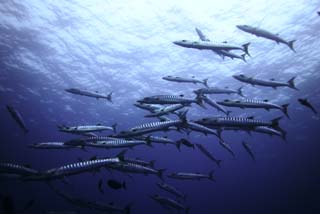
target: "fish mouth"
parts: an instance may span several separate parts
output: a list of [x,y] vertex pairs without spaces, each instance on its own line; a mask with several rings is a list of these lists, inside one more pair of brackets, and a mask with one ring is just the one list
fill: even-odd
[[180,42],[178,41],[174,41],[173,44],[178,45],[180,45]]

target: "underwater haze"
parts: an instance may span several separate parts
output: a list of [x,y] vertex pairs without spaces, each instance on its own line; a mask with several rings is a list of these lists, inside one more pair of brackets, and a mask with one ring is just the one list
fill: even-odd
[[[240,0],[211,1],[197,0],[175,1],[121,0],[117,1],[101,0],[71,0],[65,1],[41,0],[0,0],[0,125],[1,131],[0,162],[21,164],[42,171],[93,157],[114,157],[123,149],[102,149],[98,148],[59,150],[31,149],[29,145],[41,142],[67,141],[81,136],[60,132],[56,126],[73,126],[101,124],[110,126],[117,122],[117,131],[124,131],[141,124],[160,120],[144,117],[148,112],[133,105],[138,100],[155,95],[183,95],[188,98],[195,98],[194,90],[205,87],[201,84],[169,82],[161,78],[169,75],[188,78],[208,79],[208,86],[235,89],[241,87],[246,98],[264,100],[279,104],[288,104],[289,119],[279,110],[228,108],[232,116],[252,117],[268,121],[281,116],[280,125],[287,133],[285,141],[281,137],[243,131],[224,131],[222,135],[224,141],[230,145],[236,157],[232,157],[221,145],[217,137],[196,132],[187,133],[174,131],[152,133],[157,136],[164,136],[174,140],[185,138],[192,143],[204,145],[215,158],[222,160],[220,168],[196,148],[181,146],[180,152],[174,145],[163,145],[154,143],[152,147],[140,146],[128,150],[126,156],[150,161],[155,159],[155,169],[166,169],[163,180],[177,188],[187,196],[184,201],[156,187],[161,180],[155,175],[132,174],[103,169],[68,177],[65,181],[57,180],[53,182],[58,189],[78,198],[114,204],[119,207],[131,206],[131,214],[143,214],[186,213],[160,204],[149,197],[155,194],[172,198],[190,209],[189,213],[222,214],[320,213],[320,131],[320,116],[299,103],[297,99],[307,99],[315,109],[320,110],[320,36],[319,0]],[[43,181],[27,181],[6,177],[0,179],[0,196],[2,208],[7,205],[2,198],[11,197],[14,212],[7,212],[0,209],[0,213],[108,213],[76,205],[58,195]],[[249,51],[251,56],[246,56],[246,62],[239,59],[223,58],[209,50],[199,50],[177,46],[174,41],[183,40],[200,41],[194,28],[198,28],[214,43],[240,45],[250,42]],[[286,87],[273,88],[249,85],[232,78],[239,74],[256,78],[286,82],[294,76],[297,90]],[[255,26],[277,34],[288,41],[294,40],[295,53],[285,45],[241,31],[236,25]],[[207,105],[205,109],[194,103],[188,108],[187,119],[192,120],[224,114]],[[172,179],[166,176],[174,172],[188,172],[208,174],[213,170],[215,182],[208,180],[193,181]],[[74,88],[105,94],[112,92],[112,102],[68,93],[67,88]],[[8,111],[6,105],[12,105],[21,114],[29,132],[25,135]],[[113,189],[106,183],[110,179],[126,183],[127,189]],[[218,102],[227,99],[241,99],[238,95],[214,95],[209,96]],[[243,140],[249,144],[255,157],[254,162],[242,144]],[[103,182],[103,193],[99,192],[98,183],[101,178]],[[101,136],[112,135],[109,131],[95,133]],[[177,119],[177,115],[168,115],[172,119]],[[31,199],[34,203],[26,208]],[[234,52],[241,55],[241,49]]]

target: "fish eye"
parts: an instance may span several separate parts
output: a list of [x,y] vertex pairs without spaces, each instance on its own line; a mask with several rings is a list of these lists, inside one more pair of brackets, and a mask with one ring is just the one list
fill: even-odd
[[182,40],[182,42],[186,42],[186,40]]

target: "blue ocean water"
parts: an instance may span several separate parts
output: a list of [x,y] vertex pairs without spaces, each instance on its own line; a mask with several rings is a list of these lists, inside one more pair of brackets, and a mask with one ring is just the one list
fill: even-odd
[[[121,131],[152,120],[144,117],[146,112],[134,106],[135,101],[144,97],[161,94],[184,94],[188,97],[194,97],[193,91],[203,86],[162,80],[163,76],[172,75],[186,77],[195,76],[200,79],[209,78],[209,86],[237,88],[244,85],[243,92],[248,98],[267,99],[279,104],[290,103],[289,112],[291,119],[283,118],[280,123],[287,132],[287,143],[280,138],[254,133],[250,135],[245,132],[224,132],[223,137],[236,154],[235,158],[219,146],[217,138],[193,132],[189,135],[173,132],[157,133],[176,140],[184,137],[194,143],[202,143],[216,157],[222,160],[221,169],[195,149],[182,147],[180,152],[172,145],[156,145],[152,148],[141,146],[128,151],[128,156],[156,161],[155,168],[167,168],[166,175],[172,172],[195,172],[208,173],[214,169],[215,181],[182,181],[165,178],[165,181],[175,186],[187,195],[185,205],[190,208],[190,213],[267,213],[319,213],[320,170],[319,117],[297,102],[297,98],[307,98],[316,109],[320,109],[319,40],[320,18],[318,14],[319,2],[315,0],[303,1],[288,0],[204,1],[149,1],[145,0],[121,1],[96,0],[92,1],[2,0],[0,4],[0,68],[1,162],[11,162],[21,164],[29,164],[36,169],[43,170],[75,162],[79,158],[88,159],[95,155],[102,157],[116,155],[121,149],[110,150],[98,149],[57,151],[35,150],[28,148],[29,144],[48,141],[64,141],[76,137],[58,131],[57,125],[116,124]],[[115,171],[102,170],[98,173],[86,173],[68,178],[69,184],[57,182],[57,186],[68,194],[94,201],[112,202],[122,207],[132,202],[132,213],[178,213],[165,209],[148,197],[153,193],[175,198],[168,193],[162,191],[155,184],[161,180],[156,176],[128,175]],[[26,203],[34,198],[35,204],[24,213],[42,213],[46,211],[79,211],[83,213],[100,213],[72,205],[58,196],[43,182],[24,182],[12,179],[0,179],[0,195],[10,195],[14,201],[15,213],[21,213]],[[221,42],[226,41],[237,44],[251,43],[249,49],[252,57],[247,57],[247,63],[240,60],[222,59],[212,52],[187,49],[174,45],[173,41],[185,39],[198,40],[195,27],[201,29],[212,41]],[[276,89],[246,85],[234,79],[232,75],[241,73],[259,78],[287,81],[295,75],[298,91],[287,88]],[[295,48],[297,53],[293,52],[285,45],[244,33],[234,26],[246,24],[270,30],[289,40],[296,39]],[[114,92],[113,103],[70,94],[63,90],[73,87],[104,93]],[[251,116],[261,119],[269,120],[282,115],[281,111],[272,111],[232,108],[232,115]],[[30,132],[23,133],[5,108],[8,104],[13,105],[21,113]],[[203,109],[193,104],[188,113],[189,120],[221,114],[212,108]],[[112,190],[105,183],[110,178],[127,182],[127,190]],[[255,163],[241,145],[242,140],[249,143],[256,157]],[[212,99],[240,98],[235,95],[213,95]],[[104,180],[104,194],[99,193],[98,186],[99,178]]]

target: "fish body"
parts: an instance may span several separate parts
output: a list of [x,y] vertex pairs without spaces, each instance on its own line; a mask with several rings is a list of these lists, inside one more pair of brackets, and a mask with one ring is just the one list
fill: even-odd
[[234,157],[235,157],[235,154],[231,148],[230,145],[229,145],[225,142],[222,140],[220,140],[219,143],[222,147],[226,150]]
[[151,143],[150,143],[146,141],[138,140],[134,140],[116,139],[112,139],[114,140],[109,140],[92,142],[88,142],[84,144],[84,146],[91,147],[104,148],[108,149],[115,148],[125,148],[127,147],[132,148],[139,145],[146,145],[151,146]]
[[173,208],[179,211],[185,211],[186,214],[190,213],[189,212],[189,208],[186,207],[177,201],[174,200],[169,198],[164,197],[158,195],[154,195],[150,196],[150,198],[159,203],[163,206],[170,209],[171,208]]
[[63,132],[72,133],[81,133],[94,132],[101,131],[110,130],[115,132],[116,130],[116,124],[115,124],[111,126],[106,126],[98,124],[97,125],[93,125],[79,126],[73,126],[69,127],[67,126],[58,126],[59,130],[59,131]]
[[34,175],[36,175],[39,173],[38,171],[28,167],[12,163],[0,163],[0,176],[3,175],[7,176],[8,175],[15,175],[19,177]]
[[215,163],[220,167],[221,162],[222,161],[217,159],[201,144],[196,144],[197,148],[207,157]]
[[185,40],[181,40],[179,41],[174,41],[173,43],[179,46],[187,48],[191,48],[201,50],[221,51],[240,50],[249,55],[248,46],[249,48],[250,43],[243,44],[242,46],[235,45],[223,43],[219,44],[220,43],[215,43],[208,41],[195,41]]
[[160,109],[164,106],[158,104],[154,104],[140,103],[135,103],[134,105],[139,108],[146,110],[152,113],[153,112],[156,110]]
[[242,144],[244,148],[248,153],[253,160],[255,161],[255,156],[251,148],[248,143],[247,143],[243,141]]
[[186,197],[186,195],[184,194],[176,188],[173,186],[163,182],[161,183],[157,183],[157,186],[162,189],[178,197],[185,199]]
[[30,131],[27,128],[23,118],[21,115],[13,106],[7,105],[6,107],[8,111],[12,117],[23,131],[25,132],[23,133],[27,133]]
[[230,112],[224,109],[219,102],[217,102],[204,95],[203,94],[202,98],[206,103],[219,111],[223,112],[224,114],[228,115]]
[[180,104],[189,105],[193,103],[195,103],[203,107],[202,100],[200,96],[197,96],[197,97],[193,99],[189,98],[185,98],[184,95],[180,94],[182,95],[158,95],[142,98],[144,99],[140,100],[136,101],[140,103],[155,104]]
[[295,50],[293,46],[293,44],[295,41],[296,40],[288,41],[287,41],[279,36],[279,34],[275,34],[263,29],[246,25],[237,25],[236,27],[241,30],[248,33],[255,35],[258,37],[262,37],[267,39],[272,40],[279,44],[280,43],[286,44],[291,50],[295,52]]
[[293,89],[298,90],[295,85],[294,81],[296,77],[292,77],[288,82],[285,82],[275,81],[273,78],[269,80],[255,78],[246,76],[242,74],[238,75],[233,75],[233,78],[245,83],[248,83],[254,86],[257,85],[267,87],[271,87],[275,89],[278,87],[288,87]]
[[282,111],[287,117],[289,117],[287,107],[290,105],[288,104],[280,105],[273,103],[272,103],[267,100],[256,100],[252,99],[236,100],[231,100],[225,99],[227,100],[216,102],[220,105],[226,106],[229,107],[248,108],[262,108],[267,110],[274,109],[278,109]]
[[169,81],[183,83],[194,83],[194,84],[198,83],[202,84],[207,87],[208,87],[207,81],[209,80],[207,79],[200,80],[195,78],[194,76],[191,78],[178,77],[172,76],[166,76],[161,79],[163,79]]
[[174,113],[176,111],[185,107],[186,106],[190,106],[187,104],[172,104],[174,105],[165,106],[159,109],[152,111],[154,112],[148,115],[145,115],[145,117],[158,117],[164,115],[166,115],[170,113]]
[[309,108],[316,114],[317,114],[317,111],[316,110],[307,99],[300,99],[302,98],[298,99],[298,101],[300,104]]
[[194,173],[184,173],[186,172],[173,173],[167,176],[170,178],[181,180],[193,180],[208,179],[214,181],[213,175],[213,171],[212,171],[207,175],[208,174]]
[[79,148],[83,148],[80,146],[75,146],[66,144],[63,142],[43,142],[41,143],[37,143],[29,145],[30,148],[37,149],[68,149]]
[[68,88],[70,89],[65,89],[65,91],[70,93],[83,96],[92,97],[98,99],[105,99],[109,101],[110,102],[112,102],[112,96],[113,92],[110,92],[110,93],[106,95],[100,94],[100,93],[96,91],[97,92],[86,91],[88,90],[83,90],[75,88]]
[[215,87],[211,87],[207,88],[201,88],[194,91],[194,93],[199,94],[197,95],[212,94],[229,94],[227,95],[233,94],[237,94],[243,97],[242,88],[243,87],[241,87],[236,90],[230,89],[227,87],[223,88]]
[[109,179],[107,183],[110,188],[118,190],[119,189],[126,189],[126,184],[127,183],[123,182],[122,183],[116,180],[110,179]]

